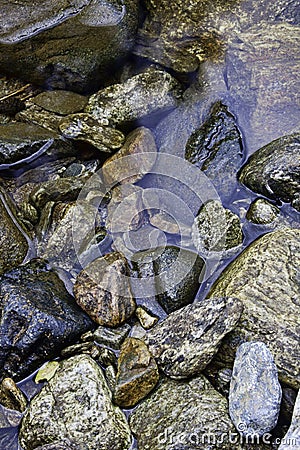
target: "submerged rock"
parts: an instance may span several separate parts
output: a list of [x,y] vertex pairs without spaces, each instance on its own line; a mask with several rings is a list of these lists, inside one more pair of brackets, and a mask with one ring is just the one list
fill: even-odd
[[187,378],[191,376],[199,374],[208,364],[217,352],[221,342],[225,335],[231,331],[237,324],[242,312],[242,305],[239,300],[230,298],[213,298],[215,299],[201,301],[185,307],[174,312],[148,332],[145,339],[151,353],[155,358],[159,366],[166,375],[176,379]]
[[272,142],[254,153],[247,162],[240,173],[239,180],[249,188],[256,192],[272,199],[278,199],[284,202],[294,202],[298,197],[300,190],[300,134],[294,134],[294,135],[282,137]]
[[299,323],[299,282],[300,250],[300,231],[296,229],[284,229],[266,234],[255,241],[227,267],[215,283],[209,294],[210,297],[234,295],[242,301],[244,308],[240,321],[233,332],[225,338],[216,359],[224,364],[232,364],[237,346],[246,341],[260,341],[266,344],[273,355],[279,374],[280,380],[293,387],[300,387],[300,373],[298,361],[299,355],[299,341],[298,337]]
[[85,331],[93,327],[93,323],[88,317],[76,304],[74,298],[67,293],[63,283],[53,271],[48,271],[45,263],[40,260],[33,260],[28,263],[2,275],[0,286],[1,312],[0,332],[0,367],[1,377],[8,375],[18,380],[27,375],[48,359],[58,355],[61,348],[73,342]]
[[262,436],[270,431],[276,426],[279,414],[282,394],[282,391],[278,379],[277,369],[272,356],[266,345],[260,342],[249,342],[242,345],[238,348],[234,364],[230,386],[229,399],[229,414],[238,431],[245,436],[257,435]]
[[129,280],[129,269],[128,264],[124,256],[116,252],[107,254],[102,257],[96,259],[78,274],[74,287],[74,294],[77,302],[97,324],[104,326],[114,327],[122,324],[133,315],[136,305],[131,290]]
[[116,377],[116,382],[113,396],[115,403],[124,408],[131,408],[137,404],[142,399],[153,390],[159,379],[159,375],[157,365],[144,342],[138,339],[130,337],[125,340],[122,346],[118,361],[118,371]]
[[78,94],[70,91],[58,90],[49,91],[43,92],[38,95],[31,100],[33,103],[48,111],[63,115],[73,114],[82,111],[86,105],[88,100],[87,97]]
[[298,450],[300,447],[300,391],[297,396],[296,402],[294,406],[294,410],[291,424],[289,429],[287,433],[284,437],[283,443],[279,446],[279,450],[290,450],[292,445],[292,449]]
[[247,212],[246,218],[250,221],[256,224],[260,225],[264,225],[272,223],[276,218],[279,214],[280,210],[275,205],[264,199],[260,198],[253,201],[250,206]]
[[52,448],[97,450],[101,449],[106,450],[128,450],[131,443],[131,434],[125,416],[119,408],[113,405],[111,398],[112,396],[101,369],[88,355],[80,355],[61,362],[59,368],[55,374],[43,388],[39,394],[34,397],[22,421],[19,440],[24,450],[35,449],[40,447],[47,448]]
[[101,120],[106,119],[111,126],[115,126],[126,123],[135,121],[151,114],[168,111],[176,107],[181,96],[181,89],[179,83],[170,75],[166,72],[153,68],[149,68],[144,72],[134,76],[122,84],[118,84],[112,85],[99,91],[90,97],[85,111],[92,115],[93,118]]
[[216,449],[231,450],[239,448],[235,443],[238,436],[228,414],[228,408],[226,399],[214,389],[203,375],[188,381],[178,382],[174,380],[165,379],[153,393],[137,407],[130,417],[130,427],[137,440],[138,450],[146,450],[187,449],[191,450],[212,448]]
[[121,58],[126,56],[133,44],[137,23],[138,4],[136,0],[126,0],[122,2],[105,1],[101,2],[84,0],[70,1],[61,0],[57,1],[50,1],[45,4],[31,4],[24,0],[17,4],[1,0],[1,7],[2,13],[0,24],[0,68],[2,72],[11,73],[22,78],[44,86],[51,89],[64,89],[82,92],[92,88],[95,83],[102,82],[107,76],[108,69]]

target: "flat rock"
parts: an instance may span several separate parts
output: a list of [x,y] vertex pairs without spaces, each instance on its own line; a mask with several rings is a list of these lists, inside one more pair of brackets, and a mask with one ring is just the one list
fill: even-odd
[[32,260],[31,262],[5,273],[1,276],[0,295],[1,302],[0,345],[1,350],[0,357],[1,377],[8,375],[18,380],[23,377],[28,375],[47,360],[58,355],[62,347],[73,342],[84,332],[93,327],[93,323],[88,317],[76,304],[74,298],[67,293],[63,283],[53,271],[47,269],[46,264],[41,260]]
[[88,355],[79,355],[63,361],[53,377],[42,389],[40,393],[33,399],[22,421],[19,440],[25,450],[42,447],[43,448],[51,448],[99,450],[100,448],[104,450],[128,450],[131,444],[131,434],[125,416],[119,408],[113,405],[111,398],[112,394],[106,382],[101,368]]
[[[295,135],[285,136],[274,141],[262,148],[256,151],[249,159],[240,173],[239,180],[252,190],[269,198],[293,203],[297,201],[300,190],[300,134],[293,134]],[[300,207],[298,203],[299,212]]]
[[77,302],[97,324],[104,326],[114,327],[122,324],[133,315],[136,307],[129,283],[129,271],[128,264],[124,256],[117,252],[113,252],[96,259],[78,274],[74,287],[74,295]]
[[299,450],[300,446],[300,393],[298,393],[295,405],[291,424],[289,429],[287,433],[284,437],[283,441],[279,447],[279,450],[289,450],[293,447],[293,450]]
[[32,99],[32,102],[37,105],[48,111],[63,115],[73,114],[82,111],[86,105],[88,100],[87,97],[81,95],[70,91],[58,90],[49,91],[43,92],[38,95]]
[[147,450],[186,449],[191,450],[212,448],[226,450],[231,450],[239,448],[234,442],[230,437],[238,437],[228,414],[228,408],[226,399],[214,389],[205,377],[201,375],[188,381],[180,382],[166,378],[153,393],[137,407],[130,417],[130,427],[137,440],[138,450]]
[[257,435],[262,436],[270,431],[276,426],[279,414],[282,395],[282,390],[278,380],[277,369],[272,355],[264,343],[258,342],[249,342],[242,345],[238,348],[234,364],[229,393],[229,414],[238,431],[245,436]]
[[154,358],[153,358],[144,342],[136,338],[128,337],[122,345],[118,361],[118,371],[116,377],[116,383],[113,397],[116,404],[124,408],[131,408],[137,404],[142,399],[153,390],[159,379],[158,368]]
[[90,114],[96,119],[107,120],[109,124],[115,126],[137,120],[154,113],[167,111],[175,108],[181,96],[181,89],[179,83],[170,75],[166,72],[154,68],[150,68],[143,72],[130,78],[122,84],[118,84],[112,85],[99,91],[90,97],[85,111]]
[[199,374],[208,364],[217,352],[221,342],[225,335],[231,331],[237,324],[242,312],[242,305],[239,300],[232,298],[214,298],[209,300],[205,300],[184,307],[174,312],[148,332],[145,339],[151,353],[155,358],[159,366],[166,375],[176,379],[187,378],[191,376]]
[[246,341],[260,341],[266,344],[273,355],[279,374],[279,379],[292,387],[299,387],[300,379],[300,374],[298,361],[299,357],[299,284],[300,248],[300,230],[287,228],[266,234],[255,241],[227,267],[215,283],[210,292],[208,297],[227,296],[233,295],[241,300],[244,306],[242,316],[239,323],[233,332],[224,339],[217,358],[227,365],[232,365],[237,347]]

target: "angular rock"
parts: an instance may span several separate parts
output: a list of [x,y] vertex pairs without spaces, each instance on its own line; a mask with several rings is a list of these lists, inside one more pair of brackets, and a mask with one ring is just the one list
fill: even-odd
[[247,212],[246,218],[250,221],[256,224],[261,224],[265,225],[271,223],[275,220],[278,215],[280,211],[277,207],[268,201],[264,199],[260,198],[253,201],[250,206]]
[[223,252],[237,247],[242,244],[243,238],[243,234],[239,217],[230,210],[224,208],[220,202],[216,200],[212,200],[202,206],[196,218],[192,227],[192,239],[195,246],[200,253],[204,254],[218,252]]
[[124,324],[124,325],[115,329],[111,329],[103,327],[98,327],[93,334],[93,339],[100,344],[104,345],[116,350],[120,349],[122,343],[129,333],[130,331],[130,327],[128,324]]
[[90,97],[85,111],[92,115],[93,118],[101,120],[107,119],[111,126],[132,122],[154,113],[167,111],[176,107],[181,94],[181,89],[179,83],[170,75],[166,72],[153,68],[149,68],[144,72],[132,77],[122,84],[115,84],[99,91]]
[[220,102],[216,102],[213,106],[208,118],[189,138],[186,145],[185,158],[204,172],[213,183],[219,194],[228,199],[235,192],[236,186],[236,174],[241,166],[243,157],[243,152],[242,137],[235,120],[234,116],[229,112],[227,107]]
[[143,328],[147,330],[153,327],[158,321],[158,317],[153,315],[144,308],[140,306],[138,306],[135,312],[136,315],[139,320],[139,321]]
[[282,395],[282,390],[278,380],[277,369],[272,355],[264,343],[258,342],[250,342],[241,345],[238,349],[236,354],[230,386],[229,397],[229,414],[238,431],[245,436],[262,436],[270,431],[276,426],[279,414]]
[[23,163],[38,158],[41,154],[45,154],[53,156],[65,156],[74,154],[74,150],[71,144],[60,139],[58,134],[53,132],[48,131],[38,126],[15,122],[0,126],[0,164],[3,165],[17,163]]
[[300,191],[300,133],[288,136],[285,136],[274,141],[255,152],[249,159],[240,173],[239,180],[252,190],[269,198],[280,200],[284,202],[292,202],[297,199]]
[[43,92],[38,95],[32,99],[33,103],[48,111],[63,115],[73,114],[82,111],[85,107],[88,101],[87,97],[78,94],[73,92],[61,90],[55,90]]
[[129,271],[128,264],[124,256],[116,252],[113,252],[96,259],[78,274],[74,287],[74,295],[77,302],[97,324],[104,326],[113,327],[119,326],[132,316],[136,308],[135,301],[132,294],[129,281]]
[[85,113],[69,115],[61,121],[58,127],[65,138],[87,142],[103,152],[109,153],[113,150],[119,149],[122,145],[125,138],[123,134],[119,131],[107,126],[103,126],[102,121],[96,120]]
[[221,342],[225,335],[231,331],[237,324],[242,312],[242,304],[238,299],[230,298],[213,298],[215,299],[206,300],[189,305],[179,310],[174,312],[148,332],[145,339],[151,353],[155,358],[159,366],[166,375],[176,379],[187,378],[191,376],[199,374],[208,364],[217,352]]
[[103,449],[128,450],[131,443],[131,434],[125,416],[120,409],[112,404],[111,398],[112,394],[106,382],[101,368],[87,355],[80,355],[61,362],[59,368],[55,374],[32,401],[22,421],[19,440],[24,450],[42,447],[47,448],[79,449],[95,450]]
[[0,388],[0,403],[7,408],[19,411],[24,412],[27,406],[27,400],[24,394],[11,378],[3,378]]
[[150,130],[144,127],[137,128],[128,135],[122,148],[110,158],[105,161],[102,168],[105,182],[109,185],[114,185],[118,183],[134,183],[142,179],[144,175],[150,172],[155,162],[157,149],[154,138]]
[[106,79],[110,68],[121,58],[126,56],[133,44],[137,23],[138,3],[134,0],[127,0],[123,3],[110,1],[100,2],[84,0],[70,1],[61,0],[34,5],[23,0],[17,4],[13,2],[1,0],[1,7],[2,13],[0,27],[0,68],[1,72],[11,73],[22,78],[51,89],[63,89],[83,92]]
[[214,449],[231,450],[239,448],[235,443],[238,437],[228,414],[228,408],[226,399],[214,389],[203,375],[184,382],[178,382],[174,380],[165,379],[153,393],[137,407],[130,417],[130,427],[137,440],[138,450],[147,450],[186,449],[190,450],[214,448]]
[[192,302],[196,296],[205,267],[204,262],[196,253],[182,249],[175,246],[166,246],[165,248],[158,247],[151,250],[134,254],[132,258],[135,275],[139,278],[133,278],[131,281],[136,298],[146,298],[154,295],[163,308],[169,313],[178,309]]
[[8,196],[4,190],[0,188],[0,220],[1,224],[0,233],[0,274],[22,263],[26,256],[29,249],[28,242],[29,239],[24,230],[23,230],[16,217],[16,211],[11,207]]
[[266,344],[273,355],[279,374],[279,379],[292,387],[300,387],[300,374],[298,361],[299,357],[299,277],[300,255],[300,230],[287,228],[264,235],[255,241],[226,268],[210,290],[209,297],[226,296],[234,295],[242,301],[244,308],[240,321],[234,331],[225,338],[216,359],[227,365],[232,365],[237,347],[246,341],[260,341]]
[[292,420],[292,422],[289,429],[287,433],[284,437],[283,441],[280,446],[278,450],[289,450],[293,447],[293,450],[298,450],[300,447],[300,393],[298,393],[294,409]]
[[53,271],[48,271],[45,263],[40,260],[33,260],[28,263],[2,275],[0,287],[1,313],[0,332],[0,367],[1,377],[10,376],[17,380],[26,376],[47,360],[58,355],[62,347],[73,342],[85,331],[92,328],[93,324],[86,314],[81,311],[76,304],[74,298],[67,293],[63,283]]
[[118,362],[118,369],[115,388],[113,396],[115,403],[124,408],[132,408],[142,399],[152,391],[159,379],[159,375],[157,365],[144,342],[138,339],[130,337],[125,340],[122,346]]

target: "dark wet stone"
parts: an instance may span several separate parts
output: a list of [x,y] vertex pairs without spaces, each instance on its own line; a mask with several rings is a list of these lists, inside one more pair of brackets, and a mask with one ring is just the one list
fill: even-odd
[[0,221],[1,225],[0,230],[0,274],[22,263],[26,256],[29,248],[28,245],[28,237],[22,227],[19,223],[16,216],[16,210],[15,210],[9,206],[13,206],[10,201],[4,190],[0,189]]
[[235,296],[242,301],[244,308],[240,321],[234,330],[224,340],[215,360],[223,365],[231,366],[238,346],[247,341],[261,341],[267,346],[273,355],[279,374],[279,379],[289,386],[298,388],[300,384],[299,355],[299,302],[300,230],[285,228],[274,232],[266,234],[255,241],[238,256],[223,272],[210,291],[209,296],[213,298],[217,296]]
[[46,130],[38,126],[15,122],[4,125],[0,125],[0,164],[9,164],[18,162],[30,157],[34,158],[39,156],[39,152],[44,145],[46,155],[59,156],[74,154],[74,150],[71,144],[60,139],[58,134]]
[[124,325],[115,329],[111,329],[101,326],[97,328],[93,334],[93,339],[101,345],[105,345],[111,348],[118,350],[120,349],[122,343],[129,333],[131,327],[127,324]]
[[32,102],[37,105],[48,111],[63,115],[73,114],[82,111],[86,105],[88,100],[87,97],[78,94],[70,91],[56,90],[51,91],[43,92],[37,96],[32,99]]
[[161,247],[148,251],[137,253],[133,255],[134,269],[138,277],[133,279],[135,296],[139,298],[146,298],[154,295],[163,308],[169,313],[178,309],[192,302],[196,296],[205,268],[204,262],[196,253],[173,246],[168,246],[164,248]]
[[86,314],[81,311],[76,304],[74,298],[67,293],[63,283],[53,271],[49,271],[42,260],[34,260],[24,265],[2,275],[0,289],[1,311],[1,349],[0,356],[1,376],[10,376],[18,380],[27,375],[48,359],[58,355],[61,348],[73,342],[85,331],[92,328],[93,324]]
[[113,396],[115,403],[124,408],[131,408],[152,391],[159,379],[158,367],[155,361],[144,342],[138,339],[130,337],[125,340],[122,346],[118,361],[118,371],[116,377],[116,383]]
[[21,100],[17,98],[13,97],[10,97],[3,100],[0,99],[0,114],[4,114],[10,116],[14,116],[19,112],[25,109],[25,103]]
[[249,188],[256,192],[272,199],[278,199],[284,202],[293,202],[299,194],[300,188],[300,134],[294,134],[294,135],[282,137],[272,142],[254,153],[247,162],[240,173],[239,180]]
[[115,327],[122,324],[133,315],[136,305],[131,290],[129,282],[129,269],[128,264],[124,256],[116,252],[105,255],[95,260],[86,267],[78,275],[74,287],[74,295],[77,302],[97,324],[104,326]]
[[237,324],[242,312],[242,304],[238,299],[228,298],[213,298],[215,299],[205,300],[189,305],[174,312],[148,332],[145,339],[151,353],[155,358],[159,366],[167,376],[177,379],[186,378],[201,373],[217,352],[221,342],[225,335],[229,333]]
[[253,201],[250,206],[247,212],[246,218],[250,221],[256,224],[261,225],[265,225],[273,222],[279,214],[280,210],[274,205],[265,199],[260,198]]
[[33,399],[22,421],[20,433],[20,442],[24,450],[40,448],[45,449],[61,449],[76,450],[80,449],[93,450],[105,449],[128,450],[131,443],[131,434],[124,414],[118,407],[114,406],[111,399],[112,395],[100,367],[88,355],[79,355],[66,360],[60,363],[59,368],[51,379]]
[[181,89],[179,84],[169,73],[151,67],[144,72],[134,76],[123,83],[112,85],[99,91],[90,97],[85,111],[90,114],[96,119],[103,120],[107,120],[110,125],[114,126],[138,120],[155,113],[168,111],[176,107],[181,96]]
[[134,0],[128,0],[124,2],[91,2],[87,0],[65,1],[67,0],[50,1],[45,4],[32,4],[27,1],[23,0],[17,4],[3,0],[0,5],[2,12],[0,39],[0,68],[2,72],[11,73],[22,78],[52,89],[64,89],[82,92],[107,79],[108,69],[118,60],[126,56],[133,44],[137,23],[138,3]]
[[235,192],[236,186],[236,174],[242,164],[243,150],[241,134],[237,126],[234,116],[229,112],[227,107],[218,101],[212,108],[209,118],[205,121],[203,125],[192,134],[186,145],[185,158],[204,172],[213,183],[216,189],[223,197],[228,198]]
[[[216,391],[204,376],[200,376],[183,382],[172,380],[166,378],[153,393],[137,407],[131,415],[129,421],[131,429],[137,440],[137,445],[139,450],[186,450],[206,449],[210,448],[226,450],[234,450],[240,448],[236,444],[238,436],[228,414],[228,407],[226,399]],[[233,439],[229,438],[230,434]]]
[[284,437],[284,439],[280,446],[279,445],[279,450],[290,450],[292,445],[293,450],[294,449],[298,449],[300,445],[300,393],[298,393],[296,401],[294,408],[292,420],[290,427],[287,433]]
[[245,436],[252,436],[257,435],[262,436],[270,431],[276,426],[279,414],[282,395],[282,390],[278,380],[278,375],[276,366],[272,355],[266,346],[261,342],[250,342],[241,345],[238,349],[236,354],[230,386],[229,399],[229,414],[238,431]]

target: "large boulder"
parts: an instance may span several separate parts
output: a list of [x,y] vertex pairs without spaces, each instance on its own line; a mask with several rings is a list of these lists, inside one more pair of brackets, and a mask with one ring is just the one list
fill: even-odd
[[116,1],[64,0],[33,3],[23,0],[17,3],[5,0],[1,0],[0,5],[1,10],[0,29],[0,70],[9,74],[13,71],[14,75],[52,89],[56,88],[73,90],[79,92],[87,90],[106,76],[110,67],[127,54],[133,44],[137,22],[137,0]]

